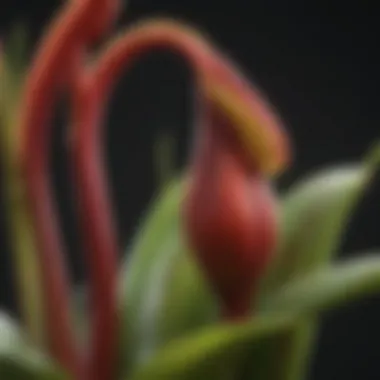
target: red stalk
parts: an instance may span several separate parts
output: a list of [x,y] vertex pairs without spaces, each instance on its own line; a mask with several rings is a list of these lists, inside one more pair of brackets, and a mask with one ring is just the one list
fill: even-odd
[[[104,177],[103,167],[99,162],[99,157],[101,146],[98,139],[93,136],[87,136],[92,139],[79,147],[75,142],[87,127],[89,122],[98,124],[98,110],[93,108],[89,96],[91,92],[90,85],[87,77],[81,77],[82,81],[78,85],[73,111],[72,134],[72,142],[79,148],[73,150],[71,161],[77,188],[77,196],[81,226],[85,243],[85,248],[91,281],[90,295],[91,299],[91,316],[90,347],[88,367],[89,372],[88,378],[92,380],[99,379],[113,379],[115,374],[118,322],[117,317],[116,301],[118,244],[112,215],[108,200],[108,189],[104,180],[104,186],[99,187],[98,176]],[[90,149],[95,144],[97,155]]]
[[73,72],[71,65],[84,47],[86,43],[97,38],[107,27],[111,18],[110,11],[116,7],[109,7],[115,1],[70,1],[59,15],[46,35],[27,77],[21,113],[21,127],[23,131],[23,140],[22,162],[28,196],[39,250],[44,294],[46,319],[51,351],[56,360],[77,379],[83,379],[84,367],[78,351],[70,318],[70,288],[64,260],[64,252],[60,230],[58,226],[51,187],[48,178],[48,157],[51,140],[51,131],[50,124],[58,93],[63,86],[72,82],[71,76]]
[[[124,65],[144,52],[155,47],[167,47],[183,54],[193,65],[201,91],[206,100],[212,99],[224,106],[225,100],[215,99],[215,85],[222,85],[235,95],[245,97],[246,87],[242,86],[243,82],[225,62],[192,30],[170,22],[152,22],[133,29],[109,48],[94,68],[85,74],[83,63],[88,46],[106,31],[117,10],[117,0],[97,0],[73,0],[58,17],[42,46],[27,81],[22,117],[25,139],[23,160],[26,182],[40,250],[40,259],[43,272],[43,287],[45,292],[47,320],[52,349],[56,359],[79,379],[86,375],[88,379],[111,379],[115,356],[116,338],[116,286],[117,244],[103,167],[100,135],[98,129],[105,104],[112,85]],[[50,139],[49,123],[58,92],[62,85],[71,86],[74,94],[73,130],[74,142],[73,162],[78,189],[81,222],[83,226],[84,240],[89,265],[91,298],[93,309],[91,325],[91,351],[88,366],[83,364],[78,353],[69,316],[69,287],[63,259],[63,250],[55,213],[53,198],[48,178],[48,154]],[[273,144],[269,150],[274,151],[281,146],[275,132],[268,141]],[[285,153],[279,149],[278,156]]]
[[93,301],[94,305],[95,321],[93,327],[90,362],[90,379],[108,379],[107,374],[112,373],[115,357],[117,325],[116,304],[116,277],[117,255],[118,247],[108,194],[107,180],[105,178],[101,135],[99,130],[101,117],[112,84],[120,73],[125,63],[131,58],[156,44],[149,41],[150,33],[142,36],[138,33],[129,33],[121,40],[110,48],[102,57],[94,69],[79,83],[76,100],[74,105],[72,137],[73,147],[73,153],[72,162],[77,184],[82,228],[85,235],[87,249],[94,259],[89,261],[93,278],[94,294]]
[[[133,28],[115,41],[101,56],[96,64],[89,72],[86,80],[82,81],[79,91],[78,99],[75,103],[73,138],[73,162],[77,180],[78,188],[82,189],[79,195],[82,208],[82,222],[93,251],[115,252],[117,245],[112,222],[111,207],[109,203],[107,183],[104,173],[101,131],[99,130],[105,107],[114,83],[124,69],[142,54],[154,48],[168,48],[183,55],[190,61],[196,74],[198,85],[205,98],[209,99],[208,87],[211,80],[230,86],[241,95],[248,91],[248,87],[243,85],[243,80],[235,74],[233,69],[196,33],[192,30],[174,22],[168,21],[150,21]],[[115,331],[114,327],[110,325],[103,325],[104,336],[94,343],[95,348],[101,342],[110,341]],[[93,268],[98,274],[103,273],[103,280],[97,283],[107,282],[107,278],[112,278],[111,269],[106,266],[109,261],[104,265],[108,269],[101,272],[101,268]],[[268,129],[273,132],[275,142],[277,125],[271,130],[272,125],[268,122]],[[94,367],[100,369],[96,365],[96,354],[93,355]],[[285,151],[279,149],[279,156],[285,155]],[[101,265],[101,261],[97,260],[93,265]],[[106,313],[109,308],[98,312]],[[280,142],[277,147],[282,147]]]

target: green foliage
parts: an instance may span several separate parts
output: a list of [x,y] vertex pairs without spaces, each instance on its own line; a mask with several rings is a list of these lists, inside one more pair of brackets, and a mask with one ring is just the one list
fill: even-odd
[[156,140],[154,146],[154,158],[153,162],[155,166],[157,179],[158,184],[159,188],[164,188],[172,180],[176,177],[175,172],[175,141],[174,137],[168,133],[160,134]]
[[263,341],[284,334],[294,322],[294,318],[287,316],[276,317],[266,316],[248,323],[232,325],[219,325],[197,333],[190,337],[173,342],[160,351],[147,365],[139,369],[131,376],[131,380],[176,379],[188,380],[197,379],[234,379],[233,374],[239,367],[248,347],[254,346],[258,348]]
[[[277,254],[277,258],[264,281],[258,307],[265,310],[266,305],[272,303],[272,297],[278,300],[277,292],[282,292],[284,287],[289,286],[300,277],[326,267],[337,252],[341,240],[354,208],[360,199],[375,173],[378,161],[373,159],[377,146],[371,153],[371,160],[366,160],[363,164],[342,165],[328,168],[306,178],[293,186],[283,198],[282,231],[282,236]],[[271,374],[273,367],[269,362],[267,369],[268,373],[263,377],[270,379],[293,380],[299,380],[305,377],[315,340],[318,324],[316,318],[312,317],[305,320],[287,337],[285,341],[267,348],[270,352],[266,355],[281,368],[281,374]],[[321,282],[320,289],[324,288]],[[297,300],[302,304],[302,299]],[[336,306],[332,302],[331,307]]]
[[9,38],[5,40],[0,62],[0,162],[2,166],[6,219],[8,223],[10,237],[11,241],[13,265],[20,309],[23,322],[31,340],[42,348],[45,342],[45,329],[42,308],[43,303],[39,280],[40,276],[35,244],[34,230],[31,222],[26,200],[24,183],[22,178],[19,158],[20,150],[20,114],[19,110],[24,80],[27,68],[27,30],[21,25],[16,25]]
[[[240,324],[226,325],[222,324],[208,328],[169,343],[154,356],[152,360],[136,369],[131,377],[132,380],[177,379],[236,379],[245,372],[245,362],[252,361],[255,367],[255,375],[263,379],[272,379],[268,375],[281,377],[287,375],[280,372],[277,363],[268,348],[278,345],[286,352],[286,344],[295,330],[303,327],[304,323],[329,307],[335,307],[342,304],[379,291],[380,287],[380,257],[378,253],[319,269],[291,283],[285,287],[263,307],[263,311],[250,321]],[[267,373],[269,363],[272,371]]]
[[141,339],[140,332],[144,330],[139,327],[147,289],[153,268],[161,263],[168,250],[178,239],[178,225],[179,221],[177,207],[182,198],[184,183],[175,182],[167,186],[153,203],[152,210],[145,218],[127,255],[126,261],[122,266],[120,281],[120,298],[121,308],[120,312],[122,321],[121,326],[121,349],[122,365],[129,368],[137,355],[140,339]]
[[[250,358],[233,371],[232,375],[245,374],[245,378],[255,378],[297,380],[302,378],[315,334],[318,313],[326,309],[379,290],[380,286],[376,277],[380,278],[379,261],[375,258],[333,266],[327,265],[336,252],[354,207],[361,197],[375,172],[377,160],[373,159],[362,164],[342,165],[320,171],[295,184],[282,198],[282,233],[276,259],[263,282],[259,299],[255,306],[257,318],[268,314],[283,317],[292,311],[297,317],[297,322],[283,334],[272,334],[270,339],[261,341],[260,348],[245,346]],[[189,336],[199,329],[218,322],[218,307],[186,245],[182,234],[179,211],[185,190],[184,182],[176,181],[155,200],[153,213],[148,215],[130,253],[131,259],[122,273],[129,281],[129,286],[123,283],[123,325],[127,327],[122,340],[128,339],[130,344],[122,352],[122,356],[129,354],[129,369],[144,366],[153,356],[153,363],[167,345],[175,344],[179,338]],[[209,352],[206,356],[213,362],[213,355]],[[212,377],[220,378],[215,372]]]
[[[380,254],[365,255],[343,262],[332,263],[353,211],[373,177],[380,161],[380,147],[375,148],[364,163],[331,167],[311,175],[292,186],[281,198],[281,234],[276,257],[261,284],[259,295],[254,301],[254,316],[243,323],[231,325],[218,323],[219,311],[217,302],[186,243],[181,224],[180,206],[186,191],[186,177],[174,179],[173,144],[172,136],[162,136],[156,147],[156,161],[160,191],[142,222],[121,270],[119,287],[121,324],[120,341],[121,380],[192,379],[238,380],[249,379],[276,380],[300,380],[304,377],[318,325],[318,318],[321,312],[368,295],[378,293],[380,289]],[[0,65],[0,127],[8,212],[15,251],[15,264],[25,334],[10,317],[0,313],[0,380],[69,380],[67,376],[48,358],[30,343],[44,345],[44,330],[38,268],[35,258],[33,234],[25,202],[18,158],[19,150],[19,106],[26,69],[26,30],[18,26],[5,46]],[[86,322],[83,297],[75,300],[77,330],[86,338]]]
[[62,372],[46,357],[35,348],[27,344],[18,327],[8,316],[0,312],[0,378],[6,380],[68,380],[69,378]]
[[365,164],[343,165],[325,169],[307,177],[294,185],[282,198],[282,219],[281,224],[282,228],[280,242],[276,257],[263,283],[262,290],[263,296],[277,289],[297,275],[312,270],[319,265],[324,265],[337,250],[344,230],[347,225],[353,209],[362,195],[373,174],[372,168]]
[[336,263],[329,266],[319,268],[290,282],[279,290],[275,295],[270,298],[261,306],[264,313],[272,312],[277,313],[287,312],[298,315],[300,313],[308,315],[347,303],[349,301],[373,294],[379,291],[380,287],[380,256],[379,252],[375,252],[368,254],[359,254],[355,258]]

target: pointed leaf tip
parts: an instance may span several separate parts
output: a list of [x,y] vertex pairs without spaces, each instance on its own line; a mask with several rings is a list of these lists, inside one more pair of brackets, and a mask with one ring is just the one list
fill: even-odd
[[270,312],[277,312],[303,313],[308,314],[321,312],[330,308],[336,307],[358,299],[378,293],[380,289],[380,256],[378,252],[370,252],[357,255],[357,257],[325,267],[319,268],[308,274],[300,276],[284,286],[278,291],[277,295],[267,300],[266,304],[261,306],[263,311]]

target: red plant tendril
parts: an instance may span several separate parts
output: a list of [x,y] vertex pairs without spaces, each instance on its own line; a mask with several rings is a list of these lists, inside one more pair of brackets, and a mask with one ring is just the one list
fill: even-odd
[[[117,326],[116,303],[116,275],[118,246],[106,180],[100,127],[107,102],[113,85],[125,67],[140,55],[155,47],[168,48],[185,56],[194,68],[199,92],[201,124],[189,174],[191,181],[189,192],[184,208],[184,219],[190,243],[194,248],[209,280],[220,297],[227,319],[241,318],[248,313],[247,301],[252,289],[252,276],[256,277],[267,261],[275,239],[275,216],[272,199],[263,178],[280,170],[286,164],[289,154],[287,141],[280,125],[258,93],[250,87],[234,66],[191,28],[172,21],[154,20],[139,24],[111,43],[93,66],[85,66],[86,56],[92,44],[101,38],[109,29],[118,12],[119,0],[72,0],[67,4],[47,33],[28,76],[22,112],[22,126],[25,136],[22,159],[28,193],[38,241],[50,342],[53,355],[76,379],[107,380],[114,378]],[[79,211],[89,272],[91,303],[91,330],[89,352],[84,358],[79,351],[70,320],[70,290],[64,263],[64,253],[57,221],[48,173],[48,156],[51,140],[51,129],[49,125],[58,96],[64,89],[72,95],[72,116],[71,125],[72,163],[77,190]],[[248,232],[255,235],[254,239],[248,238]]]
[[[59,91],[76,79],[71,77],[76,71],[74,67],[79,61],[87,45],[93,42],[106,32],[116,14],[118,2],[113,0],[76,0],[68,2],[47,33],[28,75],[21,112],[21,125],[24,135],[22,162],[39,249],[47,321],[51,350],[55,358],[78,379],[84,379],[85,368],[77,348],[72,327],[70,323],[70,292],[63,257],[64,257],[60,231],[57,225],[54,203],[50,184],[48,178],[48,156],[51,139],[51,130],[49,126]],[[98,285],[99,270],[95,267],[99,260],[99,251],[89,253],[95,255],[88,260],[93,278],[91,282],[92,289],[93,296],[95,310],[107,309],[102,314],[95,313],[100,319],[114,313],[114,305],[109,306],[106,295],[115,293],[112,281],[109,285],[104,281],[101,293]],[[106,257],[111,266],[113,252],[100,252]],[[95,321],[93,325],[100,326],[108,325],[108,321],[103,322]],[[105,345],[96,349],[107,353],[109,348]],[[103,334],[103,331],[94,329],[93,334],[97,336]],[[105,341],[99,337],[94,341]]]
[[[228,198],[233,198],[240,213],[235,219],[222,226],[235,232],[233,222],[240,223],[241,235],[229,243],[231,250],[237,253],[238,247],[244,245],[243,253],[246,257],[236,254],[234,277],[220,285],[222,273],[231,260],[220,256],[218,260],[203,259],[216,257],[210,253],[216,249],[208,245],[200,257],[212,282],[217,282],[216,289],[225,303],[226,317],[233,318],[247,314],[252,275],[260,272],[269,258],[267,251],[272,251],[275,240],[276,215],[273,209],[274,202],[265,184],[260,183],[260,164],[255,162],[256,176],[249,175],[253,169],[240,161],[224,178],[218,178],[211,191],[209,174],[217,168],[228,173],[228,164],[231,168],[231,160],[224,159],[226,155],[222,136],[232,127],[222,120],[228,113],[209,112],[221,107],[209,89],[221,82],[230,92],[235,91],[237,96],[248,101],[250,106],[260,115],[260,121],[272,135],[268,149],[272,149],[272,158],[284,163],[288,156],[286,141],[279,131],[279,124],[262,102],[257,94],[244,85],[243,79],[238,76],[231,66],[192,30],[174,22],[165,20],[147,22],[132,28],[107,49],[82,83],[81,95],[75,105],[76,111],[74,125],[81,125],[81,128],[74,128],[75,154],[80,187],[89,191],[82,193],[82,204],[87,203],[88,210],[98,208],[97,219],[92,215],[92,224],[100,226],[104,223],[106,211],[110,209],[106,204],[107,189],[102,167],[103,164],[99,128],[103,116],[104,108],[113,85],[126,65],[148,50],[159,47],[168,48],[184,55],[193,65],[201,95],[201,100],[206,100],[203,114],[206,127],[199,133],[202,141],[210,141],[210,145],[195,154],[196,167],[200,168],[209,162],[209,170],[193,170],[199,184],[192,193],[189,202],[201,202],[204,191],[212,197],[218,193],[218,186],[224,183],[234,184],[236,192],[228,190],[218,207],[228,204]],[[207,234],[208,239],[217,239],[217,234],[224,233],[218,226],[217,220],[212,220],[214,226],[209,230],[195,232]],[[249,199],[257,200],[255,204],[246,204],[247,199],[242,200],[241,193],[245,191]],[[201,212],[200,218],[196,215],[190,216],[198,226],[205,214]],[[248,251],[261,249],[261,255],[253,258]],[[215,217],[224,216],[221,208]],[[197,230],[196,226],[189,223],[190,230]],[[219,145],[222,156],[214,149]],[[233,155],[242,148],[235,146]],[[199,209],[205,205],[199,205],[190,209]],[[254,235],[256,239],[249,239],[246,235]],[[254,185],[250,192],[248,182]],[[231,284],[232,279],[238,284]],[[259,235],[251,233],[255,230]]]

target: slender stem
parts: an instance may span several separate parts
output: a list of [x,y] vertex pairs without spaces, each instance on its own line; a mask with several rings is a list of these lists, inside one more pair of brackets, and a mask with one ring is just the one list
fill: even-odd
[[[90,283],[89,291],[91,309],[89,313],[91,317],[90,334],[90,349],[88,367],[88,379],[114,379],[115,369],[117,329],[118,325],[117,320],[116,299],[118,246],[112,216],[108,207],[108,193],[106,186],[98,190],[96,176],[91,170],[80,173],[76,166],[85,161],[84,166],[93,169],[92,161],[97,162],[94,156],[85,148],[73,151],[72,160],[77,191],[78,210],[83,233],[89,273]],[[86,80],[78,81],[73,117],[74,121],[72,125],[74,136],[86,123],[80,115],[76,115],[79,108],[87,108],[87,100],[83,90],[87,88],[88,84]]]
[[34,237],[32,231],[30,217],[26,203],[23,180],[20,175],[20,164],[18,159],[19,147],[19,104],[20,86],[23,80],[21,73],[13,71],[10,65],[15,63],[13,57],[3,57],[0,72],[0,97],[0,138],[3,167],[4,171],[3,175],[6,199],[5,206],[10,229],[11,242],[13,250],[14,266],[16,285],[21,316],[28,336],[34,344],[43,347],[45,340],[45,335],[42,311],[42,300],[39,268],[37,262],[37,255]]
[[36,232],[45,302],[46,320],[52,352],[58,361],[78,379],[83,379],[83,369],[70,318],[70,293],[64,258],[63,246],[50,184],[48,180],[48,157],[51,133],[49,126],[59,90],[69,80],[71,60],[86,40],[99,38],[111,18],[108,10],[114,7],[115,0],[87,0],[68,2],[47,33],[28,75],[21,111],[21,128],[24,135],[22,161],[29,203]]
[[[90,267],[92,302],[94,318],[92,322],[91,333],[93,350],[90,356],[90,379],[110,379],[106,375],[112,371],[115,355],[117,324],[115,275],[117,263],[118,241],[113,223],[113,218],[104,166],[101,126],[106,104],[113,85],[123,70],[141,54],[157,47],[168,48],[185,56],[194,69],[197,83],[202,94],[202,99],[208,100],[216,98],[219,92],[215,85],[219,85],[233,89],[233,93],[245,96],[248,92],[244,82],[225,58],[220,56],[200,35],[190,28],[171,21],[159,20],[143,23],[133,27],[110,45],[91,69],[77,81],[71,134],[72,150],[72,164],[78,190],[78,200],[80,208],[80,217],[86,241],[86,250],[92,259],[88,260]],[[231,110],[236,104],[228,104]]]
[[158,188],[164,188],[174,177],[175,168],[174,167],[174,158],[175,138],[168,133],[162,134],[157,137],[154,145],[154,149],[153,162],[155,166],[156,177],[157,179]]
[[[92,352],[90,356],[91,379],[109,379],[115,364],[117,331],[118,326],[116,304],[116,282],[118,243],[113,222],[112,208],[109,202],[109,192],[104,168],[102,140],[99,128],[107,97],[113,82],[128,59],[140,52],[141,45],[146,48],[153,47],[158,41],[150,41],[149,29],[144,33],[128,33],[107,51],[93,70],[89,72],[87,77],[82,76],[82,80],[77,83],[76,99],[74,103],[74,109],[72,125],[72,138],[73,146],[72,163],[77,185],[82,227],[86,240],[86,249],[90,257],[89,261],[92,289],[93,321],[91,326]],[[161,37],[163,44],[167,42],[167,31]]]
[[91,332],[93,352],[90,357],[91,379],[107,379],[106,375],[112,371],[115,357],[117,319],[116,310],[116,275],[118,245],[113,222],[112,207],[109,201],[109,191],[105,174],[100,126],[107,99],[113,85],[123,69],[141,54],[156,47],[167,47],[183,54],[192,64],[200,83],[206,76],[206,72],[215,67],[219,61],[209,46],[191,29],[169,21],[154,21],[133,28],[113,43],[104,53],[86,77],[81,76],[82,80],[78,82],[74,107],[71,136],[73,144],[72,163],[77,185],[82,226],[85,236],[87,250],[92,259],[88,260],[90,267],[90,275],[93,279],[92,300],[94,318]]

